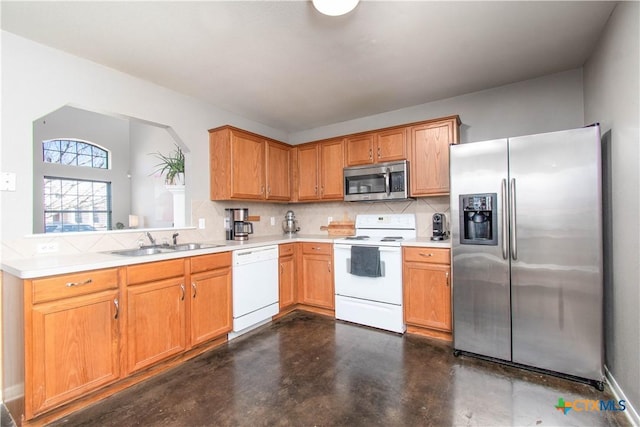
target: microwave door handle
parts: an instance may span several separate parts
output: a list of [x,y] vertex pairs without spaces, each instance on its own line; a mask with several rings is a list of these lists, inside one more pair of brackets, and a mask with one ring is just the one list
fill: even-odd
[[390,196],[391,191],[390,180],[390,175],[391,173],[390,168],[387,167],[386,169],[385,176],[385,189],[387,196]]

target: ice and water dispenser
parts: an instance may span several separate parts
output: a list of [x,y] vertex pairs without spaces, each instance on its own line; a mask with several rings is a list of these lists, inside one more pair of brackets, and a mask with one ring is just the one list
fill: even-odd
[[460,208],[460,243],[474,245],[498,245],[497,206],[497,193],[485,193],[483,194],[471,194],[459,196]]

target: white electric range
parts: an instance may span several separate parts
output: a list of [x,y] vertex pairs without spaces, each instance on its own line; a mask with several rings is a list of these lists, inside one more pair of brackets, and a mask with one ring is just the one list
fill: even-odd
[[[401,242],[415,239],[417,234],[415,214],[388,214],[374,215],[368,214],[356,216],[356,236],[334,240],[335,315],[338,319],[400,333],[406,330],[403,318],[402,265]],[[364,267],[351,261],[357,259],[360,264],[363,260],[363,256],[368,257],[364,259]],[[353,247],[368,247],[364,251]]]

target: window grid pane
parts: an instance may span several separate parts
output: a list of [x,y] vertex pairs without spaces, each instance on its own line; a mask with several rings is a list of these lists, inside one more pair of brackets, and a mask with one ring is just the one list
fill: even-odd
[[43,161],[46,163],[53,163],[71,166],[87,167],[103,169],[108,169],[108,152],[100,147],[89,143],[76,140],[66,139],[53,140],[43,141],[42,145]]
[[99,230],[106,230],[111,229],[110,182],[77,180],[52,177],[44,177],[44,213],[45,233]]

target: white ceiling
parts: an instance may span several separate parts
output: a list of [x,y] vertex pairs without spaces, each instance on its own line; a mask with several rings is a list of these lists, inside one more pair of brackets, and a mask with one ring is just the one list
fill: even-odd
[[308,1],[89,2],[85,1],[1,1],[2,29],[195,97],[247,118],[287,132],[295,132],[424,103],[578,67],[587,59],[616,3],[587,1],[495,2],[362,1],[354,11],[343,17],[329,17],[319,14]]

